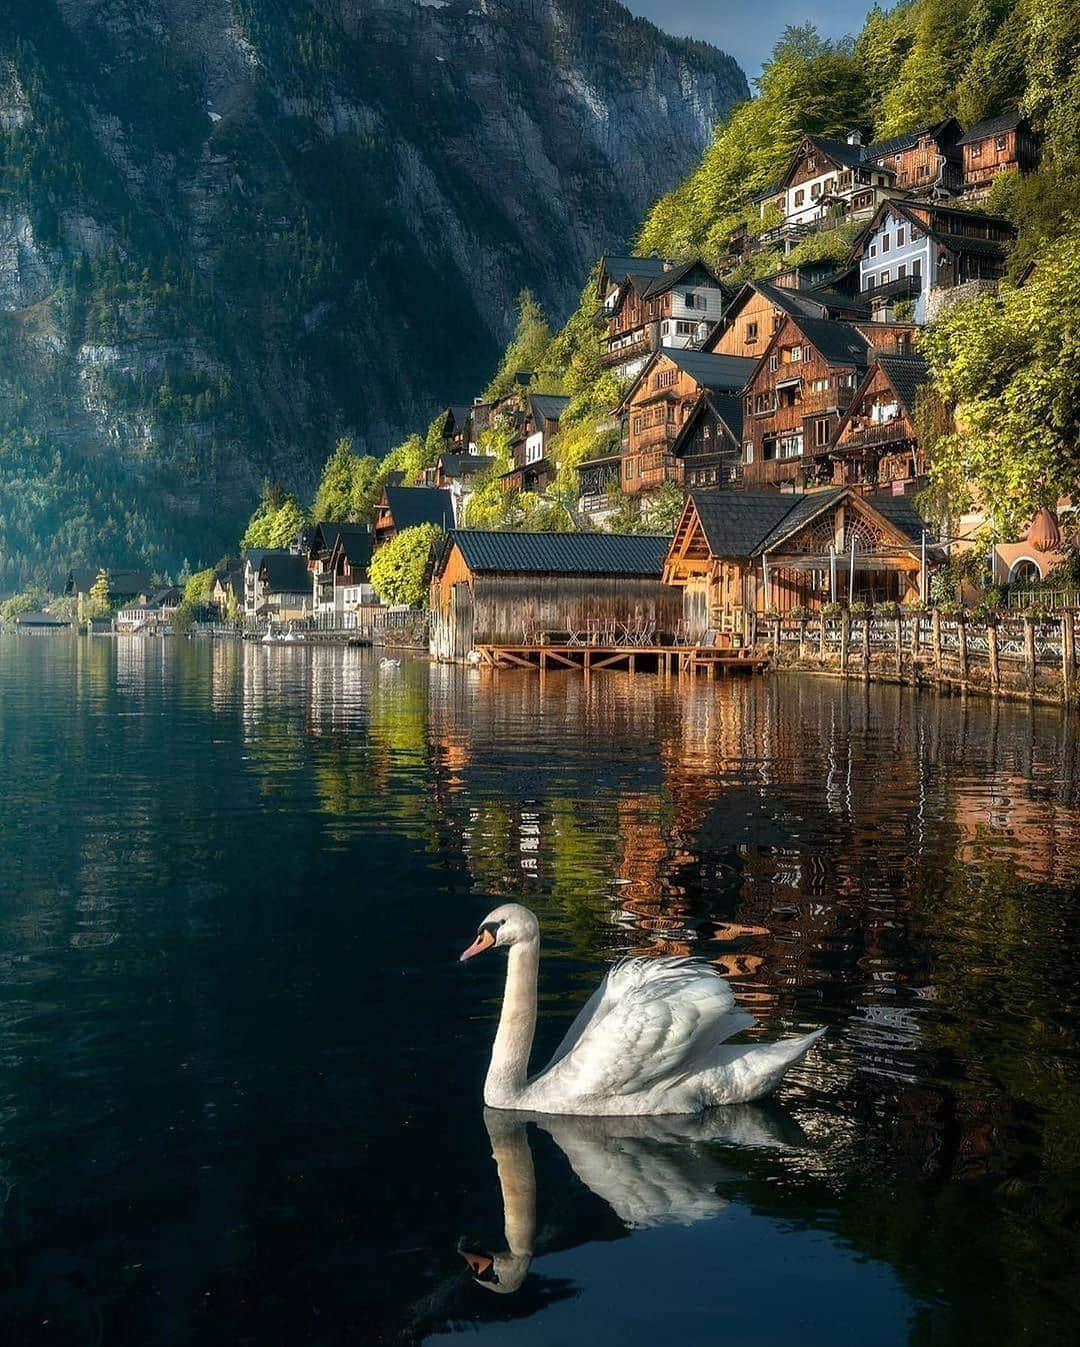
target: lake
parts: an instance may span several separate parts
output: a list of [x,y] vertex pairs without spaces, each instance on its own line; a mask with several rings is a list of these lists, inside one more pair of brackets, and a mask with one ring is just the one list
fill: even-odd
[[[387,670],[369,652],[200,642],[7,636],[0,638],[0,1320],[6,1344],[208,1347],[442,1342],[466,1329],[478,1344],[805,1346],[1063,1344],[1080,1333],[1080,898],[1080,764],[1075,727],[1055,712],[793,675],[681,687],[645,676],[498,674],[409,661]],[[634,1127],[485,1115],[480,1092],[502,991],[502,956],[456,962],[486,911],[507,896],[528,903],[542,920],[540,1061],[611,962],[625,953],[697,954],[719,965],[767,1037],[824,1024],[828,1036],[767,1106]],[[505,1251],[504,1220],[532,1252],[493,1291],[473,1281],[457,1248]]]

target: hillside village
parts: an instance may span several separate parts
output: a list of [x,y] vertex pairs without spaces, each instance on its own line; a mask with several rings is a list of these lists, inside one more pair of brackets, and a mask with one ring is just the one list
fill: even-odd
[[[584,627],[596,586],[639,577],[646,553],[650,582],[679,595],[681,616],[669,620],[703,638],[752,644],[761,618],[849,605],[920,605],[932,600],[994,602],[1025,595],[1070,564],[1072,502],[1044,445],[1053,436],[1075,439],[1068,396],[1053,381],[1029,416],[1041,436],[1021,448],[1027,404],[1013,405],[1001,428],[1017,436],[1003,456],[995,444],[970,471],[958,449],[960,404],[973,424],[988,412],[960,385],[985,380],[993,352],[965,369],[954,324],[990,329],[1004,306],[1048,281],[1025,218],[1059,196],[1062,133],[1044,116],[1039,134],[1020,106],[978,121],[940,115],[897,135],[795,133],[783,158],[754,152],[736,186],[715,161],[744,115],[774,117],[793,106],[790,69],[778,95],[769,88],[791,51],[804,93],[811,73],[826,87],[836,62],[862,60],[858,44],[928,7],[920,3],[871,15],[852,56],[822,45],[811,30],[790,30],[760,81],[760,96],[735,113],[690,180],[654,207],[634,251],[601,257],[567,325],[554,334],[529,294],[521,296],[518,329],[486,391],[444,409],[429,427],[377,461],[339,443],[310,510],[279,486],[268,485],[235,557],[192,576],[174,609],[154,608],[151,582],[123,594],[98,575],[98,610],[112,609],[128,627],[159,627],[178,611],[247,622],[352,627],[383,607],[432,608],[433,649],[462,658],[468,651],[455,608],[478,589],[465,534],[523,534],[518,553],[499,545],[503,589],[520,595],[520,633]],[[542,623],[527,617],[552,574],[585,587],[573,613],[560,598]],[[663,538],[662,552],[614,542],[601,550],[583,541],[594,535]],[[1072,262],[1059,209],[1056,224],[1039,223],[1038,247],[1050,240]],[[96,606],[71,575],[65,586],[84,614]],[[583,540],[557,548],[525,540],[556,532]],[[675,256],[647,246],[663,237],[683,245]],[[763,161],[779,166],[758,190]],[[907,70],[930,29],[900,63]]]

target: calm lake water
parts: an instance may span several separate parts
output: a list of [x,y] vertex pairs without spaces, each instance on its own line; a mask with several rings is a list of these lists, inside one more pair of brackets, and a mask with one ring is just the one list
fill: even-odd
[[[646,677],[499,675],[413,663],[382,670],[368,652],[59,637],[0,637],[0,1328],[5,1344],[209,1347],[439,1342],[466,1329],[478,1343],[847,1347],[1064,1344],[1080,1333],[1080,898],[1080,777],[1076,731],[1053,712],[803,678],[678,687]],[[479,1098],[504,975],[501,956],[456,963],[486,910],[508,895],[535,907],[545,935],[537,1058],[549,1052],[607,965],[624,952],[697,953],[721,966],[768,1036],[824,1023],[828,1038],[767,1108],[630,1129],[553,1120],[502,1130]],[[530,1233],[534,1255],[518,1291],[497,1295],[470,1280],[456,1245],[504,1250],[503,1215]],[[492,1149],[519,1176],[506,1213]]]

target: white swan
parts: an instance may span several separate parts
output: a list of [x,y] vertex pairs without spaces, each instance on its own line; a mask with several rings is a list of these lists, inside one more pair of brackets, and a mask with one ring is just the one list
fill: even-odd
[[732,989],[710,965],[690,959],[628,959],[612,968],[571,1025],[546,1069],[529,1081],[526,1073],[536,1025],[539,925],[532,911],[512,902],[496,908],[481,922],[475,942],[460,955],[462,962],[492,947],[509,948],[508,966],[502,1009],[484,1087],[484,1102],[488,1107],[587,1116],[691,1114],[716,1105],[744,1103],[763,1097],[776,1088],[786,1071],[803,1057],[824,1030],[775,1042],[729,1045],[725,1040],[754,1023],[753,1017],[736,1009]]

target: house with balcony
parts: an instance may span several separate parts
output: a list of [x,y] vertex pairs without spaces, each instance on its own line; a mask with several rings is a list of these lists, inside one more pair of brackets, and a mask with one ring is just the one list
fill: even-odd
[[684,349],[702,345],[721,316],[726,294],[716,273],[698,258],[681,264],[663,262],[659,274],[629,273],[602,312],[604,327],[602,363],[624,381],[636,377],[654,351],[667,348]]
[[561,416],[569,402],[569,398],[555,395],[527,394],[525,401],[525,409],[516,419],[515,429],[511,442],[512,468],[500,477],[499,481],[504,492],[512,490],[538,492],[545,490],[555,478],[557,466],[548,454],[551,439],[557,433]]
[[890,164],[878,164],[869,159],[860,132],[853,131],[842,141],[805,135],[796,150],[785,173],[770,193],[759,198],[760,217],[765,220],[770,209],[778,211],[783,218],[782,223],[761,236],[759,242],[768,247],[782,242],[786,250],[808,234],[833,220],[868,218],[884,198],[896,192],[896,172]]
[[954,116],[933,124],[919,127],[904,135],[876,142],[866,148],[865,161],[893,173],[893,185],[897,190],[936,200],[947,200],[960,194],[963,186],[963,155],[961,147],[962,127]]
[[372,533],[365,524],[340,524],[335,527],[333,540],[328,553],[319,559],[313,573],[313,591],[316,614],[339,618],[361,606],[377,603],[377,598],[368,578],[373,542]]
[[870,363],[872,344],[855,325],[829,320],[797,318],[786,316],[765,348],[744,390],[742,475],[747,489],[778,488],[794,491],[832,484],[831,451],[839,424]]
[[752,358],[706,353],[701,351],[666,348],[654,354],[614,413],[624,423],[618,470],[621,493],[632,496],[657,489],[666,481],[679,479],[671,449],[689,413],[703,394],[739,394],[757,364]]
[[271,621],[291,621],[309,616],[313,609],[312,583],[306,557],[295,552],[272,550],[262,553],[257,572],[257,597],[253,616],[257,619],[267,619]]
[[918,394],[929,378],[928,366],[917,354],[899,356],[878,352],[847,407],[834,436],[833,483],[902,494],[914,490],[925,477],[927,466],[924,453],[919,446],[915,422],[915,411]]
[[[866,494],[844,487],[795,497],[771,491],[724,492],[690,491],[665,561],[662,583],[683,591],[683,621],[699,636],[711,630],[753,641],[757,620],[769,612],[786,613],[797,607],[815,609],[851,591],[859,602],[908,602],[918,598],[924,583],[922,547],[926,524],[908,497]],[[927,563],[941,559],[938,547],[927,549]]]
[[690,409],[671,447],[675,481],[687,489],[737,488],[742,482],[742,453],[743,401],[739,392],[704,392]]
[[923,324],[934,311],[933,293],[979,282],[995,284],[1005,273],[1008,250],[1017,234],[1009,221],[973,210],[927,202],[893,200],[882,205],[867,226],[852,253],[859,266],[860,294],[869,302],[876,318],[886,319],[896,316],[898,305],[906,301],[915,323]]
[[986,194],[992,181],[1002,172],[1028,173],[1038,167],[1039,143],[1027,122],[1019,112],[1015,111],[977,124],[964,133],[958,143],[963,156],[963,190],[966,196],[977,200]]

